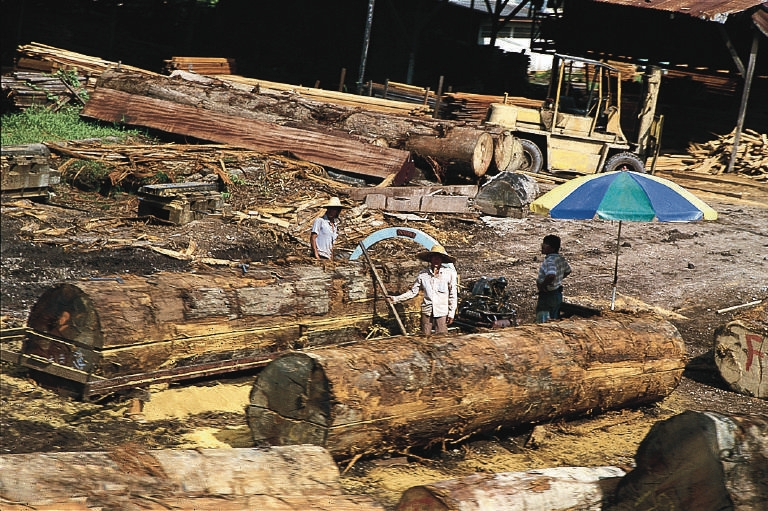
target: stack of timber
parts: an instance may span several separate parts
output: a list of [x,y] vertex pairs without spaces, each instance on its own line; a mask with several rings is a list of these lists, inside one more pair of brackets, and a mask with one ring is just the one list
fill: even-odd
[[383,507],[366,496],[344,494],[339,479],[339,471],[330,455],[321,448],[306,445],[262,449],[254,448],[179,450],[145,450],[131,443],[109,452],[72,452],[0,455],[0,493],[3,511],[53,510],[86,511],[95,509],[165,511],[172,509],[204,511],[236,511],[249,510],[272,511],[383,511]]
[[678,510],[715,511],[727,510],[746,511],[765,509],[768,502],[768,415],[724,415],[712,412],[687,411],[654,425],[641,443],[635,456],[636,468],[628,473],[619,483],[613,503],[601,508],[606,511],[629,511]]
[[59,184],[61,175],[59,171],[50,169],[50,152],[46,145],[40,144],[29,144],[25,145],[6,145],[2,147],[2,155],[0,159],[0,192],[3,199],[10,198],[39,198],[45,200],[49,197],[49,190],[51,186]]
[[258,91],[267,90],[288,92],[293,95],[326,103],[337,104],[344,107],[357,108],[384,113],[400,114],[418,117],[431,115],[431,111],[428,105],[421,105],[396,99],[372,97],[322,89],[269,81],[253,78],[234,75],[215,76],[224,81],[247,85]]
[[[57,110],[65,104],[73,102],[83,104],[88,93],[88,81],[85,77],[79,76],[71,78],[60,74],[55,75],[39,72],[17,71],[1,77],[3,100],[6,104],[14,109],[21,110],[34,106],[46,107]],[[77,80],[77,84],[70,83],[73,79]]]
[[39,71],[52,74],[59,70],[66,71],[73,71],[86,78],[97,77],[104,71],[108,69],[121,69],[149,76],[157,74],[143,69],[82,54],[39,43],[33,42],[26,45],[22,45],[17,48],[17,54],[16,69],[21,70]]
[[591,412],[633,406],[663,399],[678,386],[685,364],[685,348],[679,332],[670,323],[655,316],[614,313],[607,317],[565,320],[539,325],[528,325],[475,334],[426,338],[398,337],[336,348],[290,353],[278,357],[263,369],[252,389],[246,414],[255,441],[279,445],[310,443],[324,446],[337,458],[405,451],[411,447],[457,441],[471,434],[571,417]]
[[477,193],[478,189],[477,185],[453,185],[451,186],[413,186],[363,187],[347,188],[343,190],[351,199],[364,202],[368,208],[390,211],[403,212],[442,213],[466,213],[471,211],[470,201]]
[[[693,159],[683,160],[688,166],[687,170],[698,173],[719,175],[726,172],[732,155],[735,134],[735,130],[729,134],[704,143],[690,143],[687,152]],[[736,158],[732,172],[763,179],[768,178],[768,135],[759,133],[753,130],[746,129],[740,135]]]
[[543,101],[529,98],[505,95],[501,96],[454,92],[444,93],[442,99],[445,106],[445,118],[449,119],[473,122],[484,122],[487,118],[489,109],[491,104],[496,103],[511,104],[527,108],[539,108]]
[[[130,275],[61,283],[46,290],[32,307],[27,324],[30,329],[21,354],[3,350],[3,359],[32,369],[44,380],[50,375],[71,382],[72,392],[88,399],[94,399],[121,389],[263,367],[277,353],[363,339],[374,321],[385,323],[389,321],[387,309],[377,297],[369,270],[363,263],[351,262],[346,264],[300,265],[289,268],[250,267],[207,273],[158,273],[148,277]],[[418,261],[404,261],[379,268],[391,289],[408,289],[424,264]],[[406,304],[406,314],[413,316],[418,313],[418,300]]]
[[231,75],[237,73],[235,59],[229,58],[203,57],[179,57],[175,56],[165,62],[165,69],[169,74],[176,70],[182,70],[192,72],[203,75]]
[[747,395],[768,400],[768,302],[763,301],[755,304],[754,308],[741,310],[732,320],[718,327],[715,332],[714,355],[715,363],[722,378],[734,391]]

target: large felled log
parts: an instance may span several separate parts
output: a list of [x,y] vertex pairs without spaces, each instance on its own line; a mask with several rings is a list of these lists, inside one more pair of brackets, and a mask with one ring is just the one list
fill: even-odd
[[401,337],[337,349],[322,349],[307,353],[290,353],[276,359],[263,369],[251,392],[247,415],[254,440],[276,444],[319,443],[340,457],[364,453],[395,451],[411,446],[426,445],[500,427],[531,423],[656,401],[668,395],[679,383],[684,365],[684,344],[673,325],[656,317],[613,314],[607,318],[568,320],[542,325],[529,325],[479,334],[424,339]]
[[[148,77],[131,73],[107,71],[100,78],[96,86],[194,107],[230,115],[293,127],[320,127],[344,132],[369,141],[384,141],[389,147],[403,149],[409,133],[438,137],[455,128],[465,124],[410,115],[415,104],[406,104],[409,110],[381,111],[384,106],[398,105],[397,102],[344,93],[305,88],[252,79],[241,78],[238,83],[186,73],[178,73],[173,77]],[[280,90],[270,89],[279,85]]]
[[600,511],[605,496],[612,493],[621,477],[625,475],[624,471],[616,467],[562,467],[527,471],[490,474],[480,473],[457,479],[437,482],[426,485],[412,487],[404,492],[395,511],[565,511],[577,509],[584,511]]
[[764,303],[752,310],[745,310],[732,321],[720,326],[715,332],[714,360],[721,376],[730,386],[736,392],[768,400],[768,306]]
[[738,415],[726,416],[710,412],[688,411],[654,425],[639,447],[635,458],[637,467],[624,477],[617,488],[616,501],[606,511],[646,511],[662,509],[709,511],[731,510],[742,511],[765,509],[768,502],[768,415]]
[[461,171],[479,177],[485,175],[494,156],[494,143],[493,138],[489,133],[475,128],[467,127],[463,128],[455,128],[440,137],[417,135],[409,135],[405,148],[421,156],[432,158],[446,165],[454,165]]
[[384,509],[366,496],[344,496],[339,480],[339,471],[328,452],[316,446],[305,445],[256,449],[145,450],[132,446],[126,446],[110,452],[78,452],[0,455],[0,492],[4,510],[9,502],[41,509],[146,509],[153,510],[184,509],[230,511],[253,509],[268,511],[304,511],[308,509],[323,511],[356,510],[367,511]]
[[[148,277],[128,275],[113,279],[65,282],[46,290],[33,306],[28,319],[28,326],[34,330],[23,351],[99,376],[112,377],[239,356],[249,356],[363,338],[374,317],[375,307],[373,281],[365,265],[356,262],[330,267],[303,265],[275,270],[252,266],[246,274],[238,270],[203,273],[158,273]],[[408,287],[423,265],[418,261],[405,261],[388,267],[385,276],[394,288]],[[379,299],[379,312],[386,310]]]
[[337,132],[331,133],[286,127],[271,123],[224,114],[171,102],[149,98],[105,88],[97,88],[82,111],[82,115],[108,122],[116,122],[156,129],[163,131],[265,152],[290,152],[304,160],[352,173],[382,178],[395,174],[397,182],[401,183],[409,179],[413,169],[410,152],[369,144]]

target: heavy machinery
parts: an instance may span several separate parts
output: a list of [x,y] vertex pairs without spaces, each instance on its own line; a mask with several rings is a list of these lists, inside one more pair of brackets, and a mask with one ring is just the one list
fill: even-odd
[[628,142],[620,125],[622,102],[622,77],[619,69],[603,62],[555,54],[547,98],[538,109],[507,103],[493,103],[489,110],[487,124],[502,126],[521,141],[523,152],[520,165],[516,170],[538,173],[543,170],[551,172],[564,171],[586,174],[619,170],[630,170],[638,172],[653,171],[659,147],[663,118],[655,115],[661,71],[654,67],[645,76],[645,93],[637,120],[637,143]]

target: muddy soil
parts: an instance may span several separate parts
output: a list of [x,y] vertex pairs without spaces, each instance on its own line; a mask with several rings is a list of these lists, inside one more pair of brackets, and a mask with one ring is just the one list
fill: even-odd
[[[340,460],[343,484],[348,493],[368,494],[392,510],[403,491],[412,486],[479,472],[497,472],[561,466],[618,466],[630,470],[638,444],[654,423],[686,410],[710,410],[726,414],[747,413],[768,414],[768,402],[728,391],[718,375],[711,356],[715,328],[737,316],[739,311],[718,314],[719,309],[768,298],[768,194],[750,189],[750,201],[713,193],[697,193],[720,213],[718,221],[682,224],[626,223],[622,225],[616,309],[654,309],[677,327],[686,343],[689,362],[681,384],[669,397],[652,405],[541,425],[532,437],[533,425],[465,439],[460,442],[354,461]],[[271,225],[210,218],[182,226],[155,224],[136,218],[136,197],[125,193],[107,197],[61,185],[47,205],[28,201],[5,201],[2,206],[2,327],[23,326],[30,309],[44,289],[65,280],[133,274],[146,275],[160,271],[179,272],[204,269],[197,264],[156,253],[149,246],[182,251],[193,245],[197,254],[211,257],[282,265],[308,261],[306,237],[283,232]],[[205,447],[247,447],[252,445],[243,410],[256,374],[152,389],[152,398],[139,413],[129,400],[117,397],[98,403],[85,403],[59,395],[29,379],[26,371],[3,363],[2,375],[0,454],[57,451],[107,450],[132,441],[150,449]],[[461,281],[504,276],[517,301],[519,322],[532,322],[541,237],[552,232],[563,237],[562,251],[574,270],[565,283],[566,301],[605,309],[610,305],[618,223],[602,221],[557,221],[527,213],[521,219],[431,214],[426,220],[407,222],[442,241],[456,259]],[[243,210],[289,203],[300,188],[303,197],[327,197],[335,191],[308,181],[294,184],[291,194],[265,195],[240,185],[235,195]],[[338,249],[349,252],[369,231],[404,224],[399,218],[368,212],[344,223]],[[413,257],[414,247],[391,245],[374,249],[377,258]]]

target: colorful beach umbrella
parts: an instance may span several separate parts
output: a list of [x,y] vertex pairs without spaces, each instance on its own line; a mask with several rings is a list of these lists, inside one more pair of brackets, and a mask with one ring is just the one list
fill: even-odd
[[717,212],[690,192],[671,181],[651,175],[629,171],[618,171],[579,177],[560,185],[538,198],[530,204],[531,211],[558,219],[574,219],[585,220],[597,218],[605,220],[619,221],[616,251],[611,311],[614,307],[618,275],[618,263],[622,221],[649,222],[656,220],[662,222],[689,222],[701,220],[717,220]]

